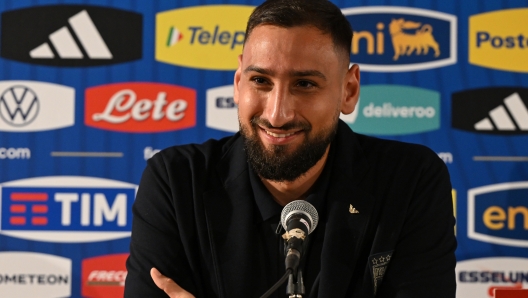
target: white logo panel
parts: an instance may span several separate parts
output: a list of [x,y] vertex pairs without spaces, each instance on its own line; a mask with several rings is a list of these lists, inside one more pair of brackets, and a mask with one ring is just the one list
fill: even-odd
[[75,100],[75,92],[74,88],[56,84],[33,81],[0,81],[0,131],[15,132],[21,132],[42,131],[62,128],[74,125]]
[[206,126],[210,128],[231,132],[238,132],[239,128],[237,106],[234,102],[233,97],[233,85],[229,85],[208,89],[206,93],[207,100],[206,113]]
[[27,252],[0,252],[0,293],[0,297],[9,298],[31,298],[35,297],[44,298],[67,297],[71,297],[72,267],[72,261],[66,258],[47,254]]

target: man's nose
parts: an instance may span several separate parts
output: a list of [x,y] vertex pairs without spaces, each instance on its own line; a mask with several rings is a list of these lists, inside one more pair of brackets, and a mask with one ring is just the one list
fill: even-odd
[[266,104],[264,112],[264,116],[270,123],[274,127],[280,127],[294,119],[295,114],[294,105],[294,101],[293,97],[286,86],[275,85],[269,94]]

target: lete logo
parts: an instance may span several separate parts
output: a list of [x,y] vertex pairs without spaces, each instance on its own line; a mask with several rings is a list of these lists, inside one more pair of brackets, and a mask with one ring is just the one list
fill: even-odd
[[131,228],[131,206],[135,197],[136,185],[108,179],[72,176],[51,176],[25,179],[7,182],[0,185],[0,199],[2,203],[0,212],[0,234],[31,240],[62,242],[66,243],[78,242],[102,241],[129,237]]
[[174,85],[155,83],[139,82],[135,83],[123,83],[106,85],[88,88],[85,95],[85,125],[112,131],[146,133],[170,131],[193,127],[196,122],[196,92],[192,89]]

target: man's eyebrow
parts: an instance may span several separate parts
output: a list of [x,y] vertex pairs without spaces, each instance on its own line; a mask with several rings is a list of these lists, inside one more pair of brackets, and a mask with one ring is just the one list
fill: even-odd
[[252,65],[249,65],[244,71],[244,73],[247,73],[252,71],[267,75],[271,75],[274,73],[269,70]]
[[[326,81],[326,76],[322,73],[320,71],[314,70],[304,70],[302,71],[291,71],[290,70],[289,75],[293,77],[306,77],[315,76],[320,78]],[[250,72],[252,71],[267,75],[273,75],[273,72],[267,69],[261,68],[253,65],[249,65],[244,71],[244,73]]]

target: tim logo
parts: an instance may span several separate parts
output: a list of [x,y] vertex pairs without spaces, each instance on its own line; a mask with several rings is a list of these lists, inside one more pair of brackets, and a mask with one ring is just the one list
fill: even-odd
[[108,240],[126,237],[130,235],[131,225],[131,206],[135,196],[136,186],[132,184],[112,180],[97,178],[66,176],[32,178],[3,183],[0,187],[2,204],[0,226],[0,234],[31,240],[62,242],[83,242]]
[[41,131],[62,128],[74,125],[74,108],[75,92],[73,88],[56,84],[32,81],[0,81],[0,131],[17,132]]
[[373,7],[351,8],[341,10],[349,20],[355,29],[352,45],[351,61],[360,64],[362,70],[377,72],[396,72],[428,69],[440,67],[456,63],[456,49],[457,45],[456,34],[457,20],[455,16],[434,11],[405,7],[377,6]]
[[1,29],[2,33],[1,40],[2,45],[1,56],[8,59],[37,64],[60,66],[86,66],[110,64],[140,59],[142,55],[141,51],[142,43],[142,15],[135,13],[116,9],[91,6],[69,5],[55,5],[53,6],[40,6],[10,11],[2,13]]
[[118,254],[99,256],[82,260],[82,282],[81,289],[83,297],[90,297],[95,298],[99,297],[104,298],[112,298],[123,297],[124,293],[124,285],[127,274],[127,272],[125,264],[129,254],[125,253],[126,254]]
[[206,93],[207,100],[206,113],[206,126],[210,128],[216,129],[229,132],[237,132],[239,128],[238,116],[237,112],[238,110],[233,97],[233,84],[224,86],[208,89]]
[[86,89],[85,110],[85,124],[89,126],[112,131],[146,133],[171,131],[194,127],[196,122],[196,90],[174,85],[157,83],[135,82],[133,83],[120,83],[94,87]]
[[503,87],[501,88],[485,88],[458,92],[453,94],[452,99],[452,127],[463,130],[479,133],[502,135],[513,135],[528,134],[528,89],[517,87]]
[[511,246],[522,247],[528,247],[528,209],[527,205],[528,189],[528,181],[514,182],[497,184],[479,187],[468,190],[468,237],[477,240],[489,243]]

